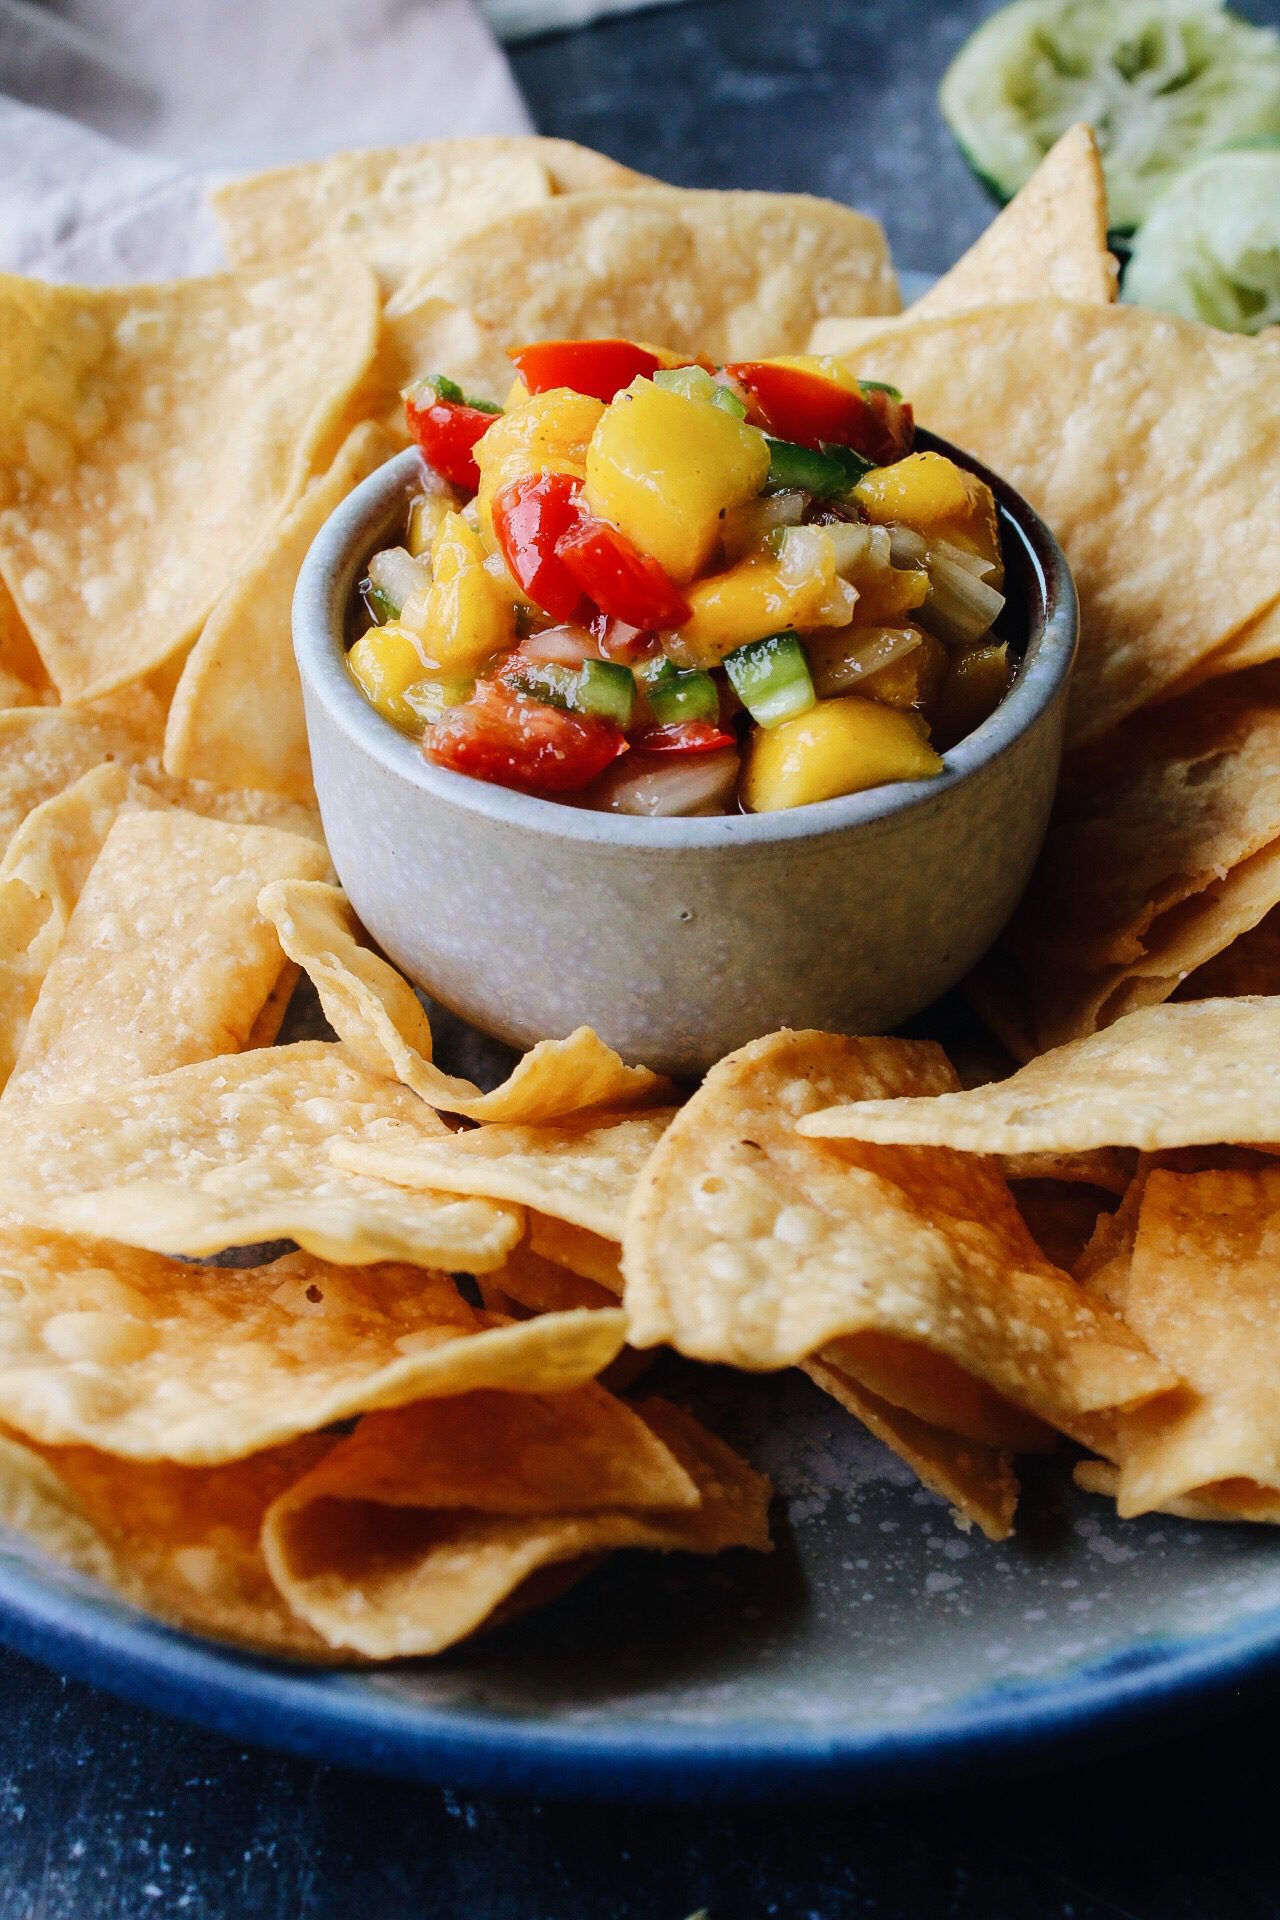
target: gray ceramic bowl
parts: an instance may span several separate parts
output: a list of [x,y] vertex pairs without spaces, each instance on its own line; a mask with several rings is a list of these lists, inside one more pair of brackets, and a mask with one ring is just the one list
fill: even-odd
[[415,450],[399,455],[362,484],[322,528],[300,573],[293,628],[319,805],[336,869],[364,925],[405,974],[479,1028],[521,1047],[588,1023],[626,1057],[683,1077],[699,1074],[730,1049],[783,1025],[868,1033],[889,1030],[953,986],[992,943],[1021,896],[1044,836],[1060,760],[1066,692],[1077,640],[1077,601],[1067,563],[1051,533],[1017,494],[966,456],[921,434],[987,479],[999,500],[1011,599],[1026,627],[1026,650],[1012,690],[989,720],[946,755],[944,774],[769,815],[657,820],[592,812],[520,794],[433,766],[365,701],[344,665],[347,604],[370,554],[396,537],[422,469]]

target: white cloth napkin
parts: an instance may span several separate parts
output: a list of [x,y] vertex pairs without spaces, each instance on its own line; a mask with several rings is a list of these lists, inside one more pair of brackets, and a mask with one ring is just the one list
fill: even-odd
[[472,0],[151,0],[60,0],[57,13],[29,0],[0,0],[0,267],[26,273],[98,283],[207,271],[221,262],[204,195],[207,185],[233,171],[325,154],[346,146],[389,144],[457,133],[527,133],[532,125],[503,56]]

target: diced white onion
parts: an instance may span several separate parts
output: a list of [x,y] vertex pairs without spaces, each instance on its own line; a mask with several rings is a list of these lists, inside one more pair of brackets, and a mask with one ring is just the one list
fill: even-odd
[[917,616],[925,626],[948,644],[960,646],[972,644],[989,630],[1005,604],[1005,598],[963,566],[944,555],[935,547],[930,550],[928,570],[930,581],[929,595]]
[[810,666],[816,692],[823,698],[846,692],[862,684],[872,675],[916,650],[921,643],[922,634],[909,628],[878,628],[859,641],[855,633],[840,645],[824,638],[809,643]]
[[732,809],[740,766],[738,749],[731,747],[705,753],[662,756],[634,752],[623,757],[593,791],[594,804],[601,809],[625,814],[664,817],[718,814]]
[[800,525],[809,496],[801,491],[793,489],[755,499],[727,512],[722,529],[722,544],[726,561],[732,564],[760,548],[769,534],[781,528]]
[[586,629],[573,625],[562,625],[544,629],[526,636],[520,643],[518,653],[521,658],[538,664],[557,664],[578,668],[585,660],[600,658],[595,639]]
[[895,524],[888,528],[891,564],[900,568],[917,568],[925,562],[928,548],[924,537],[912,528]]
[[890,534],[888,528],[857,522],[845,522],[827,525],[821,529],[833,542],[837,572],[846,578],[861,572],[886,570],[892,563]]
[[406,549],[397,546],[375,553],[369,561],[368,574],[373,586],[387,598],[398,611],[418,592],[425,592],[431,582],[430,569],[419,560],[410,555]]
[[961,567],[982,581],[986,581],[989,575],[995,570],[996,562],[972,550],[943,539],[937,539],[929,549],[929,553]]

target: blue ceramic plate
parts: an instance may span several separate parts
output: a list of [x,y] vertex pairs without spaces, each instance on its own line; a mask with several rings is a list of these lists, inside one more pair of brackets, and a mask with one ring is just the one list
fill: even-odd
[[[669,1364],[651,1376],[653,1386],[689,1403],[773,1478],[779,1494],[773,1556],[731,1555],[712,1563],[623,1554],[554,1606],[446,1658],[373,1672],[315,1673],[243,1656],[171,1631],[0,1533],[0,1641],[125,1697],[245,1739],[340,1763],[464,1787],[672,1800],[862,1788],[1007,1762],[1174,1709],[1280,1666],[1280,1538],[1270,1529],[1118,1520],[1107,1503],[1075,1492],[1065,1462],[1042,1466],[1024,1496],[1016,1539],[999,1547],[964,1532],[901,1464],[800,1374],[759,1378]],[[443,1065],[490,1085],[505,1071],[497,1051],[445,1017],[434,1023]],[[929,284],[923,275],[902,276],[907,299]]]
[[1128,1523],[1071,1489],[1065,1465],[1053,1465],[1028,1489],[1016,1539],[1000,1547],[963,1532],[899,1463],[799,1374],[756,1379],[671,1366],[655,1384],[688,1400],[774,1477],[780,1495],[773,1556],[732,1555],[713,1563],[622,1555],[553,1607],[447,1658],[374,1672],[312,1673],[242,1656],[170,1631],[12,1543],[0,1543],[0,1639],[54,1666],[145,1704],[253,1740],[338,1762],[468,1787],[672,1799],[878,1785],[1041,1749],[1256,1674],[1280,1653],[1280,1542],[1270,1530],[1201,1526],[1162,1518]]

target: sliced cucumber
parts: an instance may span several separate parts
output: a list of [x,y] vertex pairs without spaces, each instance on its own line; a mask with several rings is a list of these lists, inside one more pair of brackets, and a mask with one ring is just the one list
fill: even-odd
[[1216,0],[1016,0],[987,19],[959,52],[941,83],[939,103],[971,167],[1004,200],[1024,184],[1056,139],[1078,120],[1095,129],[1106,173],[1112,228],[1123,234],[1138,226],[1164,188],[1186,164],[1230,144],[1280,134],[1280,34],[1242,21]]
[[1253,333],[1280,322],[1280,142],[1213,156],[1192,166],[1162,195],[1136,236],[1123,285],[1123,298],[1234,332]]
[[814,706],[817,700],[804,648],[795,632],[787,630],[761,640],[745,644],[728,655],[723,663],[732,687],[752,718],[763,728],[770,729]]

